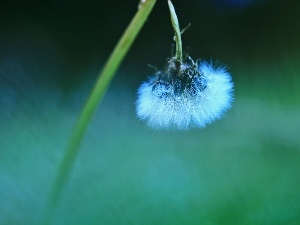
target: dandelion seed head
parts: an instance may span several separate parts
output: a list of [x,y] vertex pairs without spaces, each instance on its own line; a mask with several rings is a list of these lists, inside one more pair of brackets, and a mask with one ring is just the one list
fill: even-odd
[[158,71],[155,76],[151,77],[138,88],[138,98],[136,104],[136,108],[137,116],[141,119],[147,121],[148,125],[158,129],[174,127],[180,129],[188,129],[192,127],[204,127],[222,116],[224,112],[230,108],[233,97],[233,84],[230,76],[225,67],[214,67],[211,62],[203,62],[199,63],[194,61],[188,57],[187,63],[180,63],[176,65],[177,62],[169,62],[168,68],[165,73]]

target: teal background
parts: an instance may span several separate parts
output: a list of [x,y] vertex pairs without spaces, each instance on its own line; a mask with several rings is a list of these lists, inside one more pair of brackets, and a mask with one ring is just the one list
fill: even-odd
[[[95,115],[86,135],[72,174],[53,219],[53,224],[97,224],[101,225],[128,224],[194,224],[215,225],[228,224],[295,225],[300,224],[300,95],[299,91],[300,77],[300,2],[291,0],[284,1],[274,0],[253,3],[242,7],[220,1],[173,1],[183,29],[190,21],[192,25],[183,35],[183,46],[193,58],[218,60],[228,66],[235,84],[235,100],[232,107],[223,118],[204,128],[185,131],[167,130],[157,131],[149,128],[135,117],[136,88],[154,71],[146,63],[162,68],[170,56],[173,33],[166,1],[159,1],[121,67]],[[137,1],[32,1],[28,2],[14,1],[0,2],[0,224],[39,224],[46,199],[75,121],[99,71],[122,33],[137,9]]]

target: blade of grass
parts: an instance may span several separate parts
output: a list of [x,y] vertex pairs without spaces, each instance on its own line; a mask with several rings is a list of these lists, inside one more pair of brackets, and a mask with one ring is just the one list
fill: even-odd
[[45,214],[43,218],[42,224],[50,224],[61,195],[63,189],[70,175],[74,162],[79,151],[81,142],[86,131],[89,123],[94,113],[109,85],[115,73],[131,46],[153,8],[157,0],[142,0],[139,6],[139,9],[120,39],[109,58],[100,74],[98,79],[76,123],[66,151],[55,178],[47,203],[46,202]]

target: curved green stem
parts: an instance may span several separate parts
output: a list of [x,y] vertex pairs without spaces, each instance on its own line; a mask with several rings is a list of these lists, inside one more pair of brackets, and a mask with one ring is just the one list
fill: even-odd
[[177,16],[175,10],[175,9],[171,1],[169,0],[168,0],[169,10],[170,10],[171,22],[175,33],[176,49],[176,54],[174,58],[177,60],[183,61],[182,60],[182,46],[181,33]]
[[96,109],[108,87],[115,73],[135,39],[145,22],[153,8],[157,0],[147,0],[145,1],[141,1],[138,12],[137,12],[122,36],[100,74],[95,86],[90,95],[76,123],[66,151],[54,181],[46,206],[42,224],[51,224],[51,220],[53,216],[63,189],[69,177],[75,160],[80,148],[80,145],[89,123]]

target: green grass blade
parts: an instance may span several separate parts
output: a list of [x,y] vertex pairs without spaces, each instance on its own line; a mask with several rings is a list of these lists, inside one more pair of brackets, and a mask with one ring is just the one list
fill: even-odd
[[63,189],[69,177],[75,160],[80,148],[80,145],[89,123],[94,113],[109,85],[114,75],[125,56],[145,22],[154,6],[157,0],[147,0],[140,3],[139,9],[132,20],[122,36],[100,74],[95,86],[90,95],[76,123],[72,134],[70,138],[69,144],[55,178],[53,186],[51,190],[45,210],[45,214],[43,218],[43,224],[51,224],[51,220],[56,208]]

